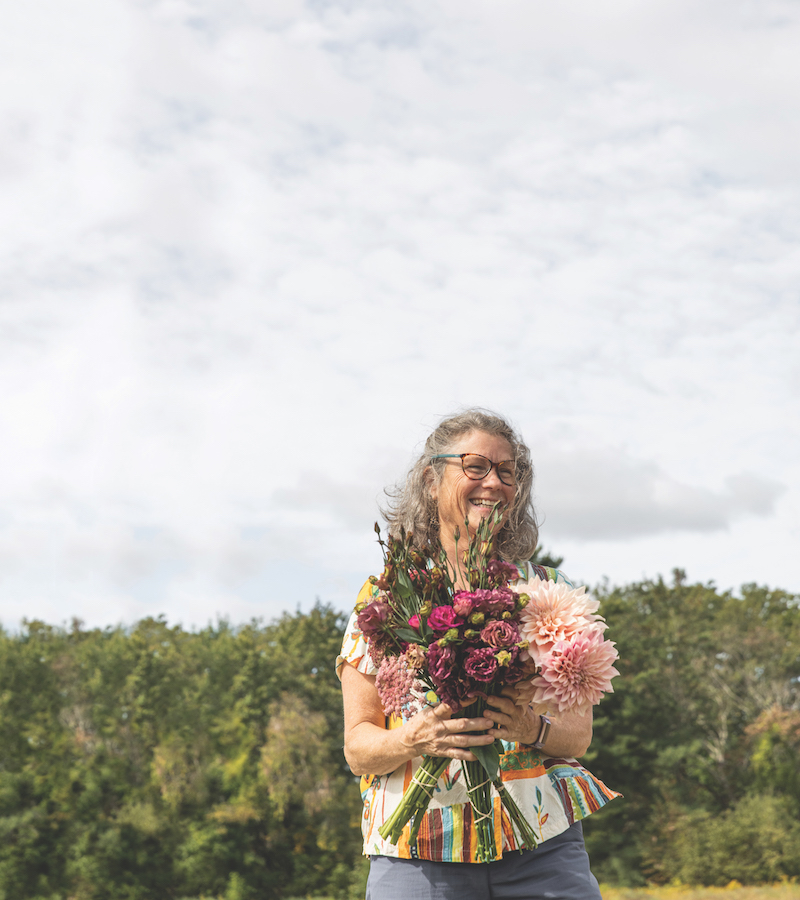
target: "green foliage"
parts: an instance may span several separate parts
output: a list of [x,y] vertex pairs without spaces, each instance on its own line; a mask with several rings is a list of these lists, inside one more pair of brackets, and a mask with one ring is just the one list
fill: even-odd
[[[737,805],[758,793],[774,794],[787,809],[797,809],[800,753],[800,610],[796,596],[746,584],[739,597],[719,592],[711,585],[686,585],[684,573],[677,569],[672,587],[657,581],[598,591],[609,627],[608,636],[618,644],[620,678],[615,680],[615,691],[596,709],[594,742],[583,762],[608,784],[626,795],[586,823],[587,844],[599,879],[633,886],[647,879],[670,880],[687,863],[677,835],[703,829],[698,822],[722,822]],[[751,877],[765,870],[750,868]]]
[[60,630],[32,621],[18,637],[0,633],[0,898],[73,898],[79,900],[142,900],[154,898],[278,898],[331,891],[343,896],[360,852],[358,791],[342,757],[340,688],[331,665],[340,647],[344,618],[328,607],[318,605],[308,614],[287,615],[267,626],[254,623],[235,629],[225,623],[192,634],[159,619],[146,619],[131,629]]
[[789,803],[785,799],[767,795],[752,794],[742,799],[722,815],[716,816],[705,810],[695,810],[664,823],[660,839],[652,856],[663,879],[682,883],[723,886],[734,880],[744,884],[770,883],[800,876],[800,826]]
[[[345,619],[327,606],[318,605],[308,613],[287,614],[271,624],[219,625],[194,633],[148,618],[130,629],[59,629],[31,621],[20,635],[0,634],[0,900],[215,900],[326,897],[343,900],[362,898],[367,863],[360,855],[360,797],[342,755],[340,687],[331,665],[339,650]],[[583,762],[605,782],[626,795],[584,822],[587,844],[599,880],[635,887],[649,880],[720,884],[800,877],[800,608],[797,596],[746,584],[738,597],[687,580],[678,570],[672,585],[650,581],[596,592],[620,654],[615,690],[596,710],[594,742]]]
[[529,562],[534,565],[545,566],[558,569],[563,563],[564,557],[556,556],[538,545],[532,557],[530,557]]

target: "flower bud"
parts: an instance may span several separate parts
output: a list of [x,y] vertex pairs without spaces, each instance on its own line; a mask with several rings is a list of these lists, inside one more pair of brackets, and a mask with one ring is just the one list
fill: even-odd
[[443,647],[458,640],[459,638],[459,633],[457,628],[451,628],[443,636],[443,637],[436,642],[440,647]]
[[485,614],[481,612],[475,612],[470,615],[468,621],[472,624],[478,626],[482,626],[485,620]]

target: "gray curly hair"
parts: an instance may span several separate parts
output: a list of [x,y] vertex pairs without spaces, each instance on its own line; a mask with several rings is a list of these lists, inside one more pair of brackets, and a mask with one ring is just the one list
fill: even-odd
[[429,485],[431,478],[440,484],[446,460],[431,458],[437,454],[451,452],[457,439],[470,432],[477,431],[505,439],[511,447],[516,466],[516,489],[514,499],[508,510],[503,526],[497,534],[495,546],[500,556],[507,561],[523,561],[533,556],[538,540],[538,527],[532,500],[533,468],[528,447],[505,419],[487,410],[479,408],[470,408],[456,415],[443,419],[427,440],[422,454],[412,466],[404,484],[386,490],[388,502],[382,513],[389,526],[389,535],[399,537],[401,529],[413,533],[415,546],[427,554],[437,551],[439,543],[439,522],[437,505],[431,494]]

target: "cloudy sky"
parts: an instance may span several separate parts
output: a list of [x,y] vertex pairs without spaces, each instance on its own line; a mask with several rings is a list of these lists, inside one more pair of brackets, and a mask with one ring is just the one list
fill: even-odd
[[533,448],[543,546],[564,556],[567,574],[582,581],[624,583],[685,568],[690,579],[732,588],[751,581],[800,593],[800,241],[800,3],[796,0],[608,0],[491,0],[40,0],[8,6],[0,34],[0,496],[0,620],[10,629],[26,618],[105,625],[164,613],[170,622],[200,627],[222,615],[237,623],[327,601],[344,610],[380,560],[372,529],[384,486],[400,479],[438,418],[467,405],[483,405],[508,415]]

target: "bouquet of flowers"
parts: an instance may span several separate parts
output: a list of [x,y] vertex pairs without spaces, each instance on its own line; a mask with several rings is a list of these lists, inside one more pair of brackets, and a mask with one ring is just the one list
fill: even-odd
[[[375,682],[385,713],[407,717],[424,708],[426,691],[464,717],[481,717],[488,697],[498,694],[507,685],[533,680],[536,702],[562,710],[588,710],[610,686],[616,650],[602,637],[605,624],[596,613],[598,604],[587,595],[537,578],[512,590],[507,584],[519,578],[517,567],[494,557],[492,536],[502,516],[498,509],[480,525],[463,554],[468,591],[455,589],[456,577],[443,550],[436,559],[428,559],[414,548],[411,534],[383,542],[375,525],[385,558],[382,576],[372,579],[379,595],[358,610],[358,625],[368,641],[370,656],[379,669]],[[490,745],[470,748],[477,761],[462,762],[469,801],[473,809],[479,860],[488,862],[495,858],[492,789],[496,790],[523,847],[535,848],[537,838],[500,778],[500,758],[504,745],[498,740]],[[408,841],[413,844],[437,782],[453,760],[426,755],[396,809],[379,830],[382,837],[396,844],[406,824],[414,818]]]

